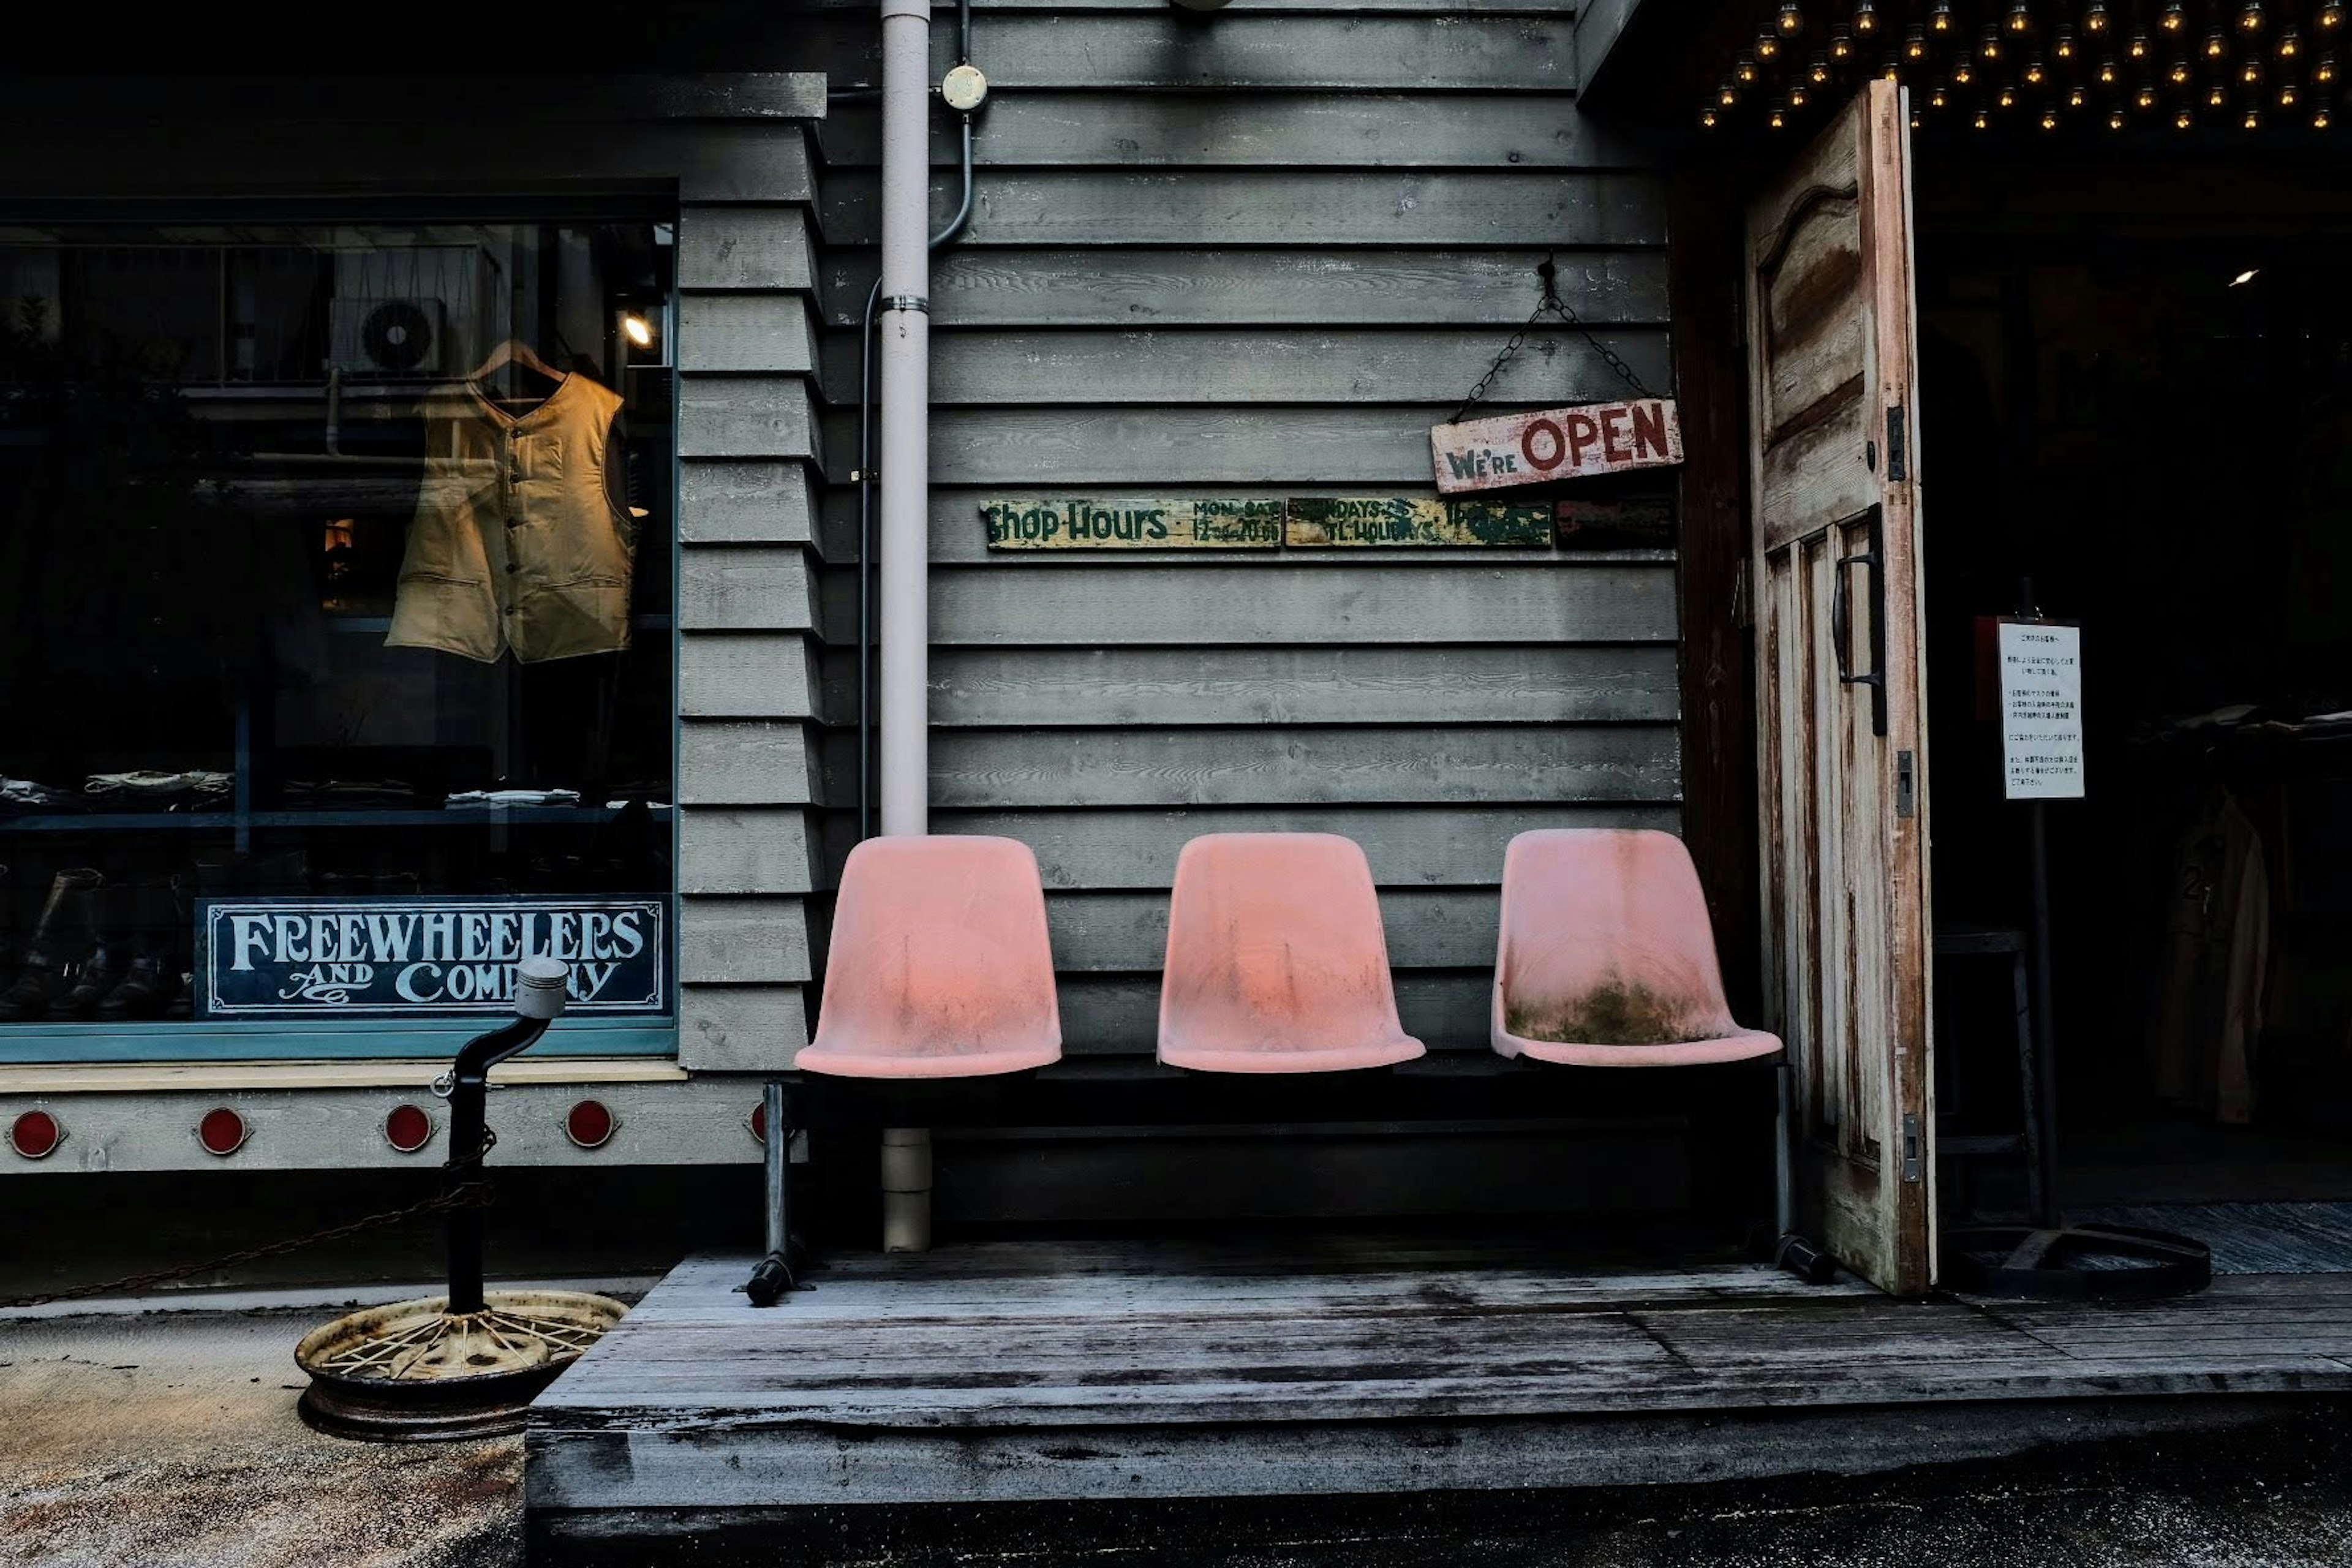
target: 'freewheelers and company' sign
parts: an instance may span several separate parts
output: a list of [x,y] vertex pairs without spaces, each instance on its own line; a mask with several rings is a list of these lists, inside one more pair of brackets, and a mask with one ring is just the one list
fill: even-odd
[[206,900],[199,903],[196,1011],[207,1017],[466,1015],[510,1011],[515,963],[526,956],[552,955],[571,967],[569,1011],[606,1015],[655,1015],[667,1011],[666,903],[659,899],[406,899]]
[[1676,405],[1670,399],[1648,399],[1559,408],[1432,427],[1431,439],[1436,487],[1444,494],[1503,488],[1678,464],[1685,459]]

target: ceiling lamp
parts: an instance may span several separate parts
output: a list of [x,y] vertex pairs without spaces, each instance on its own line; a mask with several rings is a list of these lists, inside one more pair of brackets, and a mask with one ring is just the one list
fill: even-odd
[[2239,30],[2249,33],[2258,32],[2263,25],[2264,18],[2261,0],[2245,0],[2237,19]]
[[2011,32],[2022,35],[2032,29],[2032,19],[2027,0],[2011,0],[2006,21],[2007,27]]
[[1713,108],[1708,108],[1702,110],[1700,118],[1703,128],[1711,130],[1718,124],[1718,112]]
[[1938,83],[1932,90],[1929,100],[1931,108],[1941,110],[1948,106],[1948,95],[1947,89]]
[[2328,108],[2323,105],[2314,110],[2311,121],[2312,127],[2315,130],[2327,130],[2331,122],[2331,116]]
[[2038,56],[2028,61],[2023,73],[2023,79],[2028,85],[2038,87],[2045,80],[2045,68]]
[[2084,106],[2086,95],[2084,89],[2078,85],[2070,89],[2067,106],[2071,109],[2079,109]]
[[2220,59],[2226,56],[2228,48],[2226,37],[2221,30],[2216,29],[2208,34],[2203,47],[2203,53],[2208,59]]
[[2108,29],[2111,19],[2105,0],[2090,0],[2084,20],[2084,29],[2092,34],[2101,34]]
[[1808,73],[1810,82],[1816,87],[1826,85],[1831,79],[1831,68],[1826,53],[1817,53]]
[[2126,47],[2129,58],[2135,60],[2142,60],[2148,57],[2150,47],[2148,37],[2145,30],[2134,30]]
[[2075,46],[2073,28],[2069,26],[2061,26],[2056,31],[2052,50],[2056,58],[2063,60],[2073,58],[2075,53]]
[[2117,69],[2114,60],[2103,60],[2097,69],[2097,79],[2102,85],[2113,86],[2117,79]]
[[2261,122],[2259,110],[2250,107],[2246,110],[2242,121],[2242,129],[2251,132],[2258,130]]
[[1768,29],[1759,35],[1754,47],[1754,53],[1759,61],[1769,61],[1777,57],[1780,49],[1780,40]]
[[2161,16],[2160,26],[2164,31],[2173,34],[2179,34],[2186,26],[2186,15],[2183,0],[2168,0]]
[[1784,128],[1786,122],[1783,109],[1777,100],[1770,107],[1768,118],[1768,124],[1771,129],[1778,130]]
[[2345,7],[2342,0],[2325,0],[2316,15],[2316,25],[2323,32],[2332,32],[2342,28],[2345,17]]
[[1904,56],[1906,60],[1916,62],[1923,60],[1927,57],[1928,47],[1924,27],[1916,24],[1908,29],[1904,45]]
[[2168,82],[2177,87],[2187,86],[2193,77],[2191,68],[2186,58],[2176,58],[2170,67],[2168,75]]
[[1784,37],[1792,37],[1801,32],[1804,25],[1802,14],[1796,0],[1781,0],[1776,20],[1777,30]]
[[2174,121],[2176,128],[2181,131],[2192,130],[2194,123],[2194,116],[2190,110],[2183,106],[2176,114]]
[[1857,36],[1867,37],[1877,34],[1880,20],[1874,0],[1856,0],[1853,19],[1853,29]]
[[[1950,0],[1934,0],[1930,14],[1928,26],[1931,32],[1939,36],[1948,34],[1954,26]],[[2324,10],[2321,15],[2321,23],[2323,26],[2328,26]]]
[[1729,109],[1736,106],[1738,100],[1738,88],[1732,80],[1726,79],[1719,89],[1717,101],[1719,108]]
[[1809,96],[1805,88],[1801,84],[1792,84],[1786,96],[1789,108],[1792,110],[1801,110],[1805,106]]
[[1830,47],[1830,55],[1834,61],[1843,62],[1848,60],[1853,53],[1853,43],[1848,28],[1843,24],[1833,28]]
[[1980,132],[1989,129],[1989,120],[1985,111],[1979,110],[1973,118],[1973,128]]
[[2119,108],[2111,111],[2107,122],[2110,130],[2119,132],[2125,129],[2127,123],[2126,115]]
[[1964,55],[1954,61],[1951,71],[1951,79],[1956,86],[1965,87],[1970,85],[1973,79],[1973,67]]
[[2152,110],[2158,104],[2158,92],[2152,84],[2143,82],[2137,90],[2134,100],[2135,107],[2143,112]]
[[2334,53],[2324,53],[2315,61],[2312,70],[2312,80],[2315,85],[2324,86],[2333,82],[2336,76],[2336,66]]
[[2240,72],[2240,79],[2243,84],[2251,87],[2260,83],[2263,77],[2263,68],[2261,62],[2257,59],[2251,58],[2242,62]]
[[2299,56],[2302,51],[2302,44],[2298,29],[2291,26],[2282,31],[2275,47],[2278,57],[2283,59],[2292,59]]
[[2057,115],[2054,110],[2045,108],[2040,119],[2041,128],[2047,132],[2056,131],[2060,122]]
[[2221,109],[2227,106],[2228,97],[2226,89],[2222,85],[2216,83],[2208,89],[2207,100],[2208,106],[2214,109]]
[[1979,53],[1981,58],[1989,62],[1997,60],[2000,58],[2001,47],[2000,33],[1995,26],[1987,23],[1981,33],[1979,47]]
[[1735,59],[1733,70],[1736,80],[1742,85],[1752,85],[1758,79],[1758,67],[1752,56],[1743,55]]

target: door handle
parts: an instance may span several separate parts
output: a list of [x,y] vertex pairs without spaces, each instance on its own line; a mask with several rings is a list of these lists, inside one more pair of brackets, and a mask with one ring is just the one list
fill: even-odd
[[[1870,546],[1864,551],[1839,558],[1834,565],[1831,613],[1831,633],[1840,683],[1867,686],[1872,695],[1874,733],[1882,737],[1888,733],[1887,694],[1885,685],[1885,647],[1884,555],[1879,534],[1880,520],[1874,509],[1870,519]],[[1855,673],[1852,667],[1849,568],[1859,564],[1870,573],[1872,664],[1868,672]]]

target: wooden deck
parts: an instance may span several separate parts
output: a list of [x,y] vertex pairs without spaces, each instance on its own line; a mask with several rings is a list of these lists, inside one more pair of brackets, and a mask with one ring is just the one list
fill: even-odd
[[1276,1495],[1684,1480],[1816,1469],[1853,1470],[2018,1450],[2039,1441],[2198,1425],[2264,1395],[2352,1392],[2352,1276],[2239,1276],[2180,1301],[2118,1306],[1893,1300],[1858,1284],[1817,1288],[1743,1262],[1617,1268],[1536,1245],[1427,1245],[1328,1239],[1272,1243],[991,1243],[948,1247],[920,1258],[840,1257],[779,1308],[755,1312],[733,1289],[749,1274],[750,1257],[689,1259],[539,1400],[531,1415],[528,1495],[535,1521],[668,1510],[765,1510],[818,1504]]

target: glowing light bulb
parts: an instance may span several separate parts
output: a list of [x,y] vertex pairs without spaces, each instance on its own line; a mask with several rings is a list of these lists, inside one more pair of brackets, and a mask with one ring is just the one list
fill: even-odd
[[2136,108],[2143,112],[2154,110],[2158,101],[2158,94],[2153,86],[2144,83],[2137,89],[2134,100]]
[[1989,128],[1989,120],[1987,114],[1980,109],[1975,115],[1972,122],[1973,128],[1980,132]]
[[2119,132],[2125,129],[2126,124],[2126,116],[2119,110],[2111,111],[2107,123],[2110,130]]
[[2327,130],[2331,123],[2330,110],[2323,105],[2313,111],[2311,124],[2315,130]]
[[1831,58],[1835,61],[1843,62],[1852,57],[1854,47],[1851,35],[1846,27],[1842,25],[1833,29],[1830,47]]
[[[1940,36],[1951,32],[1954,25],[1950,0],[1936,0],[1931,9],[1928,26],[1931,33]],[[2323,10],[2322,16],[2322,25],[2326,26],[2325,15]]]
[[2027,0],[2012,0],[2006,20],[2006,26],[2011,33],[2023,34],[2031,30],[2032,23]]
[[1726,109],[1735,107],[1738,100],[1738,87],[1727,78],[1720,88],[1717,100],[1719,107]]
[[2001,47],[2000,37],[1998,29],[1990,24],[1984,27],[1979,39],[1979,53],[1981,58],[1989,62],[1997,60],[2000,58]]
[[2127,54],[2133,60],[2143,60],[2148,56],[2150,49],[2149,38],[2144,30],[2136,30],[2127,44]]
[[2061,61],[2073,58],[2075,53],[2075,44],[2072,26],[2063,26],[2056,30],[2052,51]]
[[2208,34],[2203,47],[2203,53],[2208,59],[2220,59],[2226,56],[2228,48],[2225,34],[2217,29]]
[[1929,101],[1931,108],[1940,110],[1948,106],[1948,96],[1946,89],[1942,85],[1938,85],[1932,89]]
[[2278,57],[2283,59],[2294,59],[2302,53],[2302,43],[2298,29],[2291,26],[2281,32],[2275,47]]
[[2045,69],[2041,59],[2037,57],[2027,63],[2022,78],[2029,86],[2041,86],[2045,79]]
[[1714,129],[1718,122],[1718,117],[1716,110],[1709,108],[1702,111],[1701,118],[1702,126],[1706,129]]
[[1924,29],[1921,26],[1914,24],[1908,30],[1904,46],[1904,56],[1908,61],[1917,62],[1925,59],[1929,50]]
[[2105,0],[2091,0],[2084,19],[2084,28],[2085,32],[2095,35],[2105,32],[2109,28],[2111,19]]
[[2274,100],[2280,109],[2293,109],[2299,100],[2298,89],[2290,82],[2282,84],[2277,90]]
[[2177,129],[2186,131],[2192,129],[2194,124],[2194,117],[2189,110],[2183,108],[2176,113],[2174,122]]
[[2258,60],[2250,58],[2242,63],[2240,72],[2240,79],[2244,85],[2251,86],[2259,84],[2263,76],[2263,67]]
[[2077,86],[2070,90],[2068,98],[2068,108],[2073,109],[2080,109],[2084,106],[2086,96],[2084,88]]
[[1743,55],[1737,58],[1734,65],[1734,77],[1741,85],[1751,85],[1758,79],[1758,68],[1752,57]]
[[2168,0],[2160,19],[2160,26],[2164,31],[2173,34],[2179,34],[2186,26],[2186,15],[2183,0]]
[[1830,65],[1825,54],[1817,54],[1808,72],[1808,78],[1811,84],[1818,87],[1827,84],[1831,78]]
[[1879,74],[1885,80],[1891,83],[1901,83],[1901,74],[1898,63],[1890,56],[1883,56]]
[[653,341],[652,328],[646,318],[634,311],[622,315],[621,323],[624,333],[631,342],[639,347],[649,347]]
[[1972,65],[1963,57],[1955,60],[1951,71],[1951,79],[1955,85],[1964,87],[1970,85],[1974,74]]
[[1780,41],[1774,35],[1768,31],[1759,35],[1755,44],[1754,52],[1759,60],[1768,61],[1777,57],[1780,49]]
[[1781,107],[1776,102],[1769,110],[1768,123],[1771,129],[1778,130],[1785,127],[1785,117]]
[[1782,0],[1776,19],[1776,26],[1780,35],[1792,37],[1801,32],[1804,24],[1801,11],[1796,0]]
[[2259,130],[2261,121],[2259,111],[2250,108],[2245,111],[2242,123],[2243,129],[2250,132]]
[[2337,72],[2336,60],[2332,52],[2321,55],[2315,62],[2312,70],[2312,80],[2315,85],[2323,86],[2330,84],[2336,79]]
[[2055,111],[2045,109],[2040,119],[2041,128],[2046,132],[2053,132],[2056,130],[2060,122]]
[[1787,101],[1790,110],[1801,110],[1808,100],[1808,94],[1803,85],[1792,85],[1787,94]]
[[2191,79],[2192,74],[2191,68],[2186,58],[2176,58],[2168,73],[2168,82],[2177,87],[2188,85]]
[[2097,69],[2097,79],[2102,85],[2114,85],[2117,77],[2117,70],[2115,62],[2111,60],[2105,60],[2101,62]]
[[2316,14],[2316,24],[2320,30],[2329,32],[2336,31],[2343,26],[2345,16],[2345,7],[2342,0],[2326,0]]
[[1874,0],[1856,0],[1853,19],[1853,29],[1857,36],[1868,37],[1875,35],[1879,27],[1880,20]]
[[2217,83],[2210,88],[2207,96],[2207,103],[2210,108],[2218,109],[2225,107],[2227,103],[2227,95],[2226,89]]
[[2237,24],[2240,31],[2249,33],[2258,32],[2263,25],[2264,19],[2261,0],[2244,0],[2244,4],[2238,16]]

